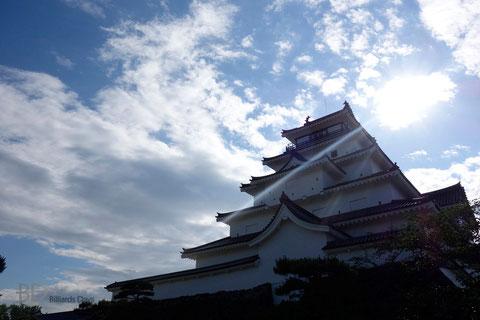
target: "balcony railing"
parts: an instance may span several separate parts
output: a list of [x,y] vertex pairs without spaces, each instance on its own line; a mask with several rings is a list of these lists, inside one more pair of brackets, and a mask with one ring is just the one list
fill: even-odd
[[347,127],[345,126],[341,128],[341,129],[323,136],[321,137],[313,135],[311,136],[309,140],[302,143],[296,144],[291,143],[286,146],[286,152],[290,152],[289,151],[302,149],[316,144],[322,142],[326,141],[331,139],[342,135],[350,131],[351,130]]

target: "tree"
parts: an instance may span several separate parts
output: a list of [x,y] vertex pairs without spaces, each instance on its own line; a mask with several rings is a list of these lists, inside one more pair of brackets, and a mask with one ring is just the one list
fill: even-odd
[[277,260],[274,268],[274,272],[287,277],[283,284],[276,289],[276,294],[281,295],[289,296],[289,298],[295,300],[307,297],[320,295],[325,292],[324,288],[329,286],[334,283],[337,287],[340,283],[350,282],[354,274],[354,270],[346,263],[341,261],[336,258],[312,258],[290,259],[284,257]]
[[[351,265],[333,258],[299,259],[278,259],[274,272],[287,277],[284,283],[276,289],[277,294],[288,296],[297,302],[290,302],[291,309],[282,310],[279,315],[287,314],[291,318],[310,317],[344,319],[480,319],[480,237],[479,224],[480,203],[475,200],[472,204],[465,203],[435,212],[429,211],[408,215],[405,226],[391,234],[395,235],[388,241],[377,245],[378,249],[374,254],[351,260]],[[455,274],[463,287],[457,287],[440,272],[441,268],[447,268]]]
[[120,293],[115,296],[114,299],[124,299],[136,301],[141,301],[150,300],[149,296],[153,296],[154,294],[153,289],[153,285],[148,282],[144,281],[136,281],[134,282],[128,283],[120,287]]
[[0,255],[0,273],[2,273],[6,268],[6,258],[4,256]]
[[5,303],[0,306],[0,320],[31,320],[36,319],[35,315],[41,313],[41,307],[37,306],[29,306],[22,304],[18,305],[14,304],[7,306]]
[[389,255],[389,261],[401,261],[412,268],[423,269],[428,268],[433,269],[446,268],[452,271],[463,286],[472,287],[480,287],[480,232],[479,225],[480,203],[477,199],[471,203],[464,203],[436,212],[428,211],[418,214],[411,214],[407,216],[407,222],[405,227],[398,231],[396,236],[390,241],[379,247],[376,254],[377,257],[385,253]]

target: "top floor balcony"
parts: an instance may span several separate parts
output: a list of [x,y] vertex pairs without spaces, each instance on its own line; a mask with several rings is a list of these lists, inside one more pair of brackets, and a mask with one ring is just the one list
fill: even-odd
[[344,123],[340,123],[330,127],[307,135],[296,139],[296,144],[291,143],[286,146],[286,152],[302,149],[316,144],[322,142],[329,140],[342,135],[350,131],[349,127]]

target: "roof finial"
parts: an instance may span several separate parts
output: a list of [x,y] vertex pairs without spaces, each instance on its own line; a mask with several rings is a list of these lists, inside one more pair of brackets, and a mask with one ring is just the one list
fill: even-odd
[[310,117],[309,115],[308,115],[305,120],[305,124],[309,123],[310,119],[309,121]]
[[350,105],[349,104],[345,99],[344,104],[344,108],[350,108]]

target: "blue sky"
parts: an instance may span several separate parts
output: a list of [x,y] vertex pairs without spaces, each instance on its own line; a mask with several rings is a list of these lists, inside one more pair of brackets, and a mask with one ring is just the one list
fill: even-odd
[[[180,250],[225,236],[229,229],[215,222],[214,213],[234,210],[252,204],[249,196],[239,192],[238,186],[252,175],[266,174],[260,157],[280,154],[287,143],[279,131],[301,125],[307,115],[316,118],[340,109],[344,100],[348,100],[358,119],[419,189],[426,192],[462,181],[470,199],[480,197],[480,54],[480,4],[476,1],[277,0],[273,1],[127,1],[91,0],[11,1],[0,1],[0,219],[0,254],[6,256],[8,269],[0,275],[1,304],[18,301],[18,283],[37,283],[52,287],[58,296],[79,295],[109,298],[103,287],[114,281],[194,267],[193,261],[180,259]],[[45,311],[71,309],[73,305],[62,305],[39,301]]]

